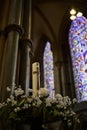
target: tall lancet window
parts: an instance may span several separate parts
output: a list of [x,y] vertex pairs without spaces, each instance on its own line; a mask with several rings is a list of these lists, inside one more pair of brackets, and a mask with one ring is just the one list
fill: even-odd
[[77,98],[79,102],[86,101],[87,101],[87,20],[86,18],[82,16],[83,17],[78,17],[73,21],[72,21],[69,33],[69,39],[70,49],[72,61],[73,70],[74,78],[75,85]]
[[44,70],[44,87],[48,89],[50,94],[50,97],[53,97],[54,95],[54,72],[53,59],[53,54],[51,50],[51,46],[50,42],[47,41],[44,52],[43,62]]

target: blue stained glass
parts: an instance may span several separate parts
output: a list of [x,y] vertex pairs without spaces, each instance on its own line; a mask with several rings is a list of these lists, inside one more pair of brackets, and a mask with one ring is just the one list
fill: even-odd
[[72,20],[71,26],[69,32],[69,42],[71,55],[72,61],[73,71],[74,75],[74,79],[76,91],[77,98],[79,102],[83,101],[87,101],[87,20],[86,18],[82,16],[83,17],[77,17],[73,22]]
[[53,55],[51,50],[51,46],[49,42],[47,42],[46,45],[44,52],[43,62],[44,68],[44,84],[45,88],[47,88],[49,90],[50,96],[51,97],[55,96],[54,95],[54,74],[53,61]]

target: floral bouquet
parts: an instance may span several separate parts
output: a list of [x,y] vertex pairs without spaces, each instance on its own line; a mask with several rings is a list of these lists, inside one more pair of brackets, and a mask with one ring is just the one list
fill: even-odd
[[[11,95],[7,98],[5,102],[0,103],[0,120],[5,122],[8,126],[12,124],[12,126],[17,124],[22,123],[33,124],[31,123],[35,120],[37,120],[41,121],[42,126],[45,127],[48,122],[52,122],[56,120],[59,120],[66,121],[68,126],[72,126],[74,122],[79,122],[77,115],[73,110],[74,104],[78,101],[75,98],[71,100],[68,96],[63,97],[62,95],[58,94],[55,95],[55,97],[49,97],[49,93],[47,89],[45,88],[40,88],[38,91],[38,95],[36,96],[34,96],[33,91],[32,89],[28,89],[29,93],[33,93],[28,95],[28,96],[24,94],[24,90],[19,86],[17,87],[15,86],[13,95]],[[7,91],[11,91],[9,87],[7,87]]]

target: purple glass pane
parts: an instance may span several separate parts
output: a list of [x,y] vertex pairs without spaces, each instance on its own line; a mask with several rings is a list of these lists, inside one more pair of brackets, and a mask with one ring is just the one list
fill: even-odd
[[72,61],[73,70],[74,78],[75,85],[77,98],[79,102],[83,101],[87,101],[87,20],[86,18],[82,16],[83,17],[77,17],[73,22],[72,20],[71,26],[69,32],[69,42],[71,55]]
[[47,88],[50,92],[50,96],[52,97],[53,96],[54,86],[54,75],[53,62],[53,55],[51,49],[49,41],[48,43],[47,41],[46,46],[44,52],[43,62],[44,66],[44,84],[45,88]]

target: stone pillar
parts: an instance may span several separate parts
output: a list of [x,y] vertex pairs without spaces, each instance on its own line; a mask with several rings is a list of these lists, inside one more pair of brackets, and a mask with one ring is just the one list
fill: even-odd
[[20,67],[19,78],[19,82],[22,87],[25,91],[25,94],[28,95],[27,89],[30,87],[30,58],[32,45],[31,38],[31,6],[32,8],[31,0],[27,0],[25,1],[24,2],[24,6],[23,21],[22,26],[24,30],[24,33],[20,41]]
[[62,92],[63,96],[64,96],[68,95],[66,93],[66,89],[65,78],[64,65],[66,64],[62,63],[61,68],[61,75],[62,87]]
[[32,23],[31,25],[32,17],[32,0],[24,0],[24,9],[23,18],[23,22],[22,27],[23,25],[24,33],[23,38],[30,39],[31,41],[31,29]]
[[6,97],[6,88],[8,85],[11,89],[11,94],[13,93],[14,87],[16,76],[16,71],[17,59],[18,51],[19,37],[22,33],[22,30],[20,26],[21,20],[22,4],[22,0],[12,0],[11,3],[9,15],[8,25],[5,29],[5,33],[7,37],[6,46],[4,60],[3,70],[2,81],[2,90],[1,88],[2,102]]
[[22,89],[24,89],[26,95],[28,95],[28,91],[27,90],[30,86],[30,60],[31,50],[32,44],[30,40],[28,39],[21,39],[20,44],[20,64],[19,79],[19,84],[21,85]]
[[32,5],[31,0],[25,0],[24,3],[24,9],[23,18],[23,22],[22,26],[24,30],[24,32],[23,36],[20,41],[20,47],[21,45],[20,52],[21,52],[20,55],[20,67],[19,82],[20,84],[25,91],[25,94],[28,95],[27,89],[30,88],[30,65],[31,67],[30,57],[32,48],[31,35],[31,15]]
[[57,70],[58,74],[57,72],[58,78],[58,88],[54,88],[56,89],[56,93],[58,93],[63,94],[62,85],[62,76],[61,78],[62,74],[61,76],[61,70],[62,62],[61,61],[57,61],[55,64],[55,66]]
[[6,38],[4,34],[4,29],[7,25],[9,13],[10,2],[12,1],[8,0],[10,1],[7,0],[4,0],[1,4],[0,17],[1,17],[0,24],[0,91],[1,89],[1,77],[2,79],[1,75],[2,77],[2,72],[3,60],[4,56],[5,44]]

